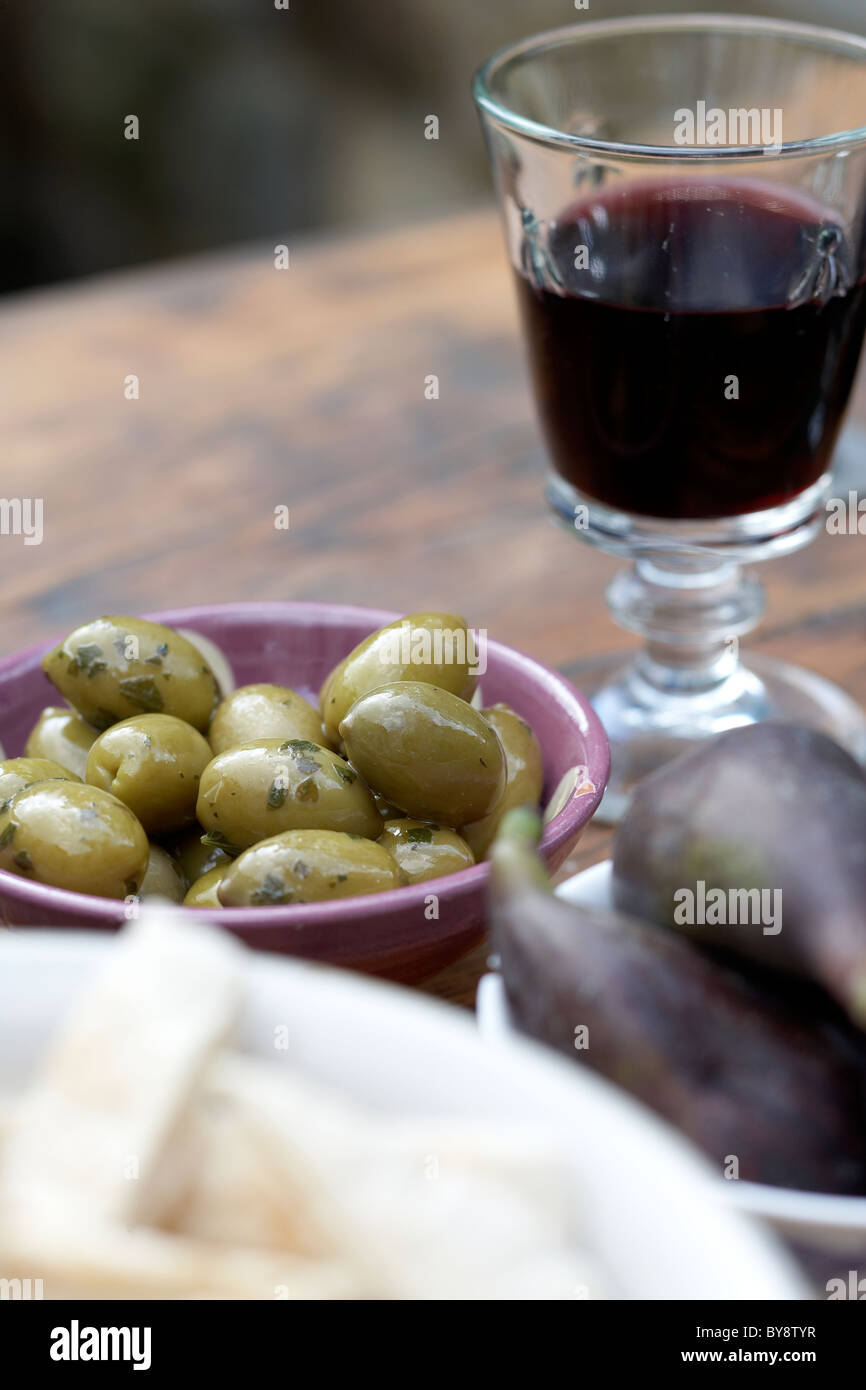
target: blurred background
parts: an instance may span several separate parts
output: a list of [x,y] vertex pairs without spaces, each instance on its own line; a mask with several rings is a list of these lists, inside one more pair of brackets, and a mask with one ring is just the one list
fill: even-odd
[[[76,0],[4,0],[0,12],[3,76],[0,92],[0,293],[249,240],[404,222],[470,205],[488,197],[489,173],[468,91],[472,71],[493,49],[531,32],[579,20],[649,12],[717,11],[766,14],[866,32],[866,0],[593,0],[578,14],[569,0],[291,0],[288,12],[275,9],[274,0]],[[440,139],[419,145],[418,133],[429,113],[440,118]],[[124,118],[133,113],[140,121],[139,140],[124,139]]]

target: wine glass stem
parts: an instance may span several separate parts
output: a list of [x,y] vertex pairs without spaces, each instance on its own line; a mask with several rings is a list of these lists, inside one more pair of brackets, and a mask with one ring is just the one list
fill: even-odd
[[710,556],[654,553],[652,557],[643,557],[615,576],[606,593],[612,614],[617,624],[642,636],[646,644],[636,659],[636,668],[641,678],[660,692],[683,695],[709,691],[729,680],[738,665],[738,638],[757,624],[765,608],[761,583],[733,563]]

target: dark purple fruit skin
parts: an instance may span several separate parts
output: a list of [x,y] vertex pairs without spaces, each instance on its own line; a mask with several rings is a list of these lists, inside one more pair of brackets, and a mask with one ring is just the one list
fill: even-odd
[[[628,914],[674,927],[696,943],[722,947],[776,970],[796,972],[821,984],[862,1026],[866,1022],[866,780],[859,765],[833,741],[812,729],[770,722],[728,731],[668,764],[640,782],[616,838],[613,862],[615,906]],[[725,890],[759,888],[781,891],[782,929],[777,935],[766,935],[758,924],[678,926],[674,920],[675,892],[699,882]]]
[[[615,1082],[679,1128],[705,1153],[720,1174],[736,1155],[739,1179],[804,1190],[853,1195],[866,1195],[866,1041],[820,991],[792,979],[772,981],[761,972],[740,973],[668,931],[615,914],[563,903],[528,887],[515,893],[513,881],[506,893],[494,884],[491,902],[493,944],[498,953],[512,1017],[520,1030]],[[575,1028],[588,1026],[588,1049],[575,1049]]]

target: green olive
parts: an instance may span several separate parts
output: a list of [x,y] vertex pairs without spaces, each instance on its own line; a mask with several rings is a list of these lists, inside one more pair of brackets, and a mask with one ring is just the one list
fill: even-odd
[[403,885],[405,880],[393,857],[376,841],[330,830],[308,829],[285,832],[260,842],[245,851],[226,872],[218,889],[219,901],[225,906],[267,906],[312,902],[386,891]]
[[488,815],[477,821],[463,826],[461,832],[478,861],[485,857],[506,812],[511,808],[525,805],[536,809],[542,796],[544,777],[542,755],[538,740],[529,725],[507,705],[499,704],[482,710],[483,717],[494,727],[504,750],[506,761],[506,784],[501,799]]
[[25,756],[50,759],[83,780],[88,752],[98,734],[76,711],[62,707],[47,707],[42,712],[25,745]]
[[169,841],[169,850],[180,866],[188,882],[192,884],[211,870],[220,866],[226,866],[232,862],[232,857],[219,847],[201,842],[204,830],[197,823],[189,829]]
[[325,732],[329,740],[336,742],[338,727],[354,703],[365,694],[380,686],[400,681],[426,682],[469,701],[475,688],[477,659],[473,637],[462,617],[438,612],[422,612],[399,619],[374,633],[359,644],[327,677],[320,693],[320,706]]
[[206,730],[220,693],[213,672],[196,647],[173,630],[145,620],[123,617],[103,617],[80,626],[42,660],[43,670],[63,696],[95,728],[103,730],[118,721],[144,713],[162,713],[178,717],[202,732]]
[[66,768],[55,761],[39,757],[28,756],[0,761],[0,810],[4,809],[14,796],[26,788],[41,781],[49,780],[66,780],[77,782],[82,780]]
[[404,873],[410,884],[444,876],[472,866],[475,862],[473,854],[465,840],[453,830],[411,819],[386,820],[378,843],[388,850]]
[[151,843],[147,870],[138,895],[144,900],[156,897],[178,903],[182,902],[187,886],[185,877],[179,865],[169,853],[160,846]]
[[289,829],[326,829],[375,838],[381,833],[381,820],[366,786],[353,768],[331,750],[309,740],[261,739],[230,749],[214,758],[202,775],[196,812],[198,819],[208,832],[222,836],[224,843],[241,849]]
[[218,888],[227,871],[227,867],[233,862],[228,859],[226,864],[214,867],[201,876],[192,884],[183,900],[183,905],[187,907],[198,907],[221,908],[222,904],[217,895]]
[[0,868],[55,887],[110,898],[122,898],[138,894],[149,864],[149,845],[145,831],[130,809],[108,792],[72,780],[41,781],[19,792],[0,816]]
[[264,683],[239,687],[219,705],[210,726],[208,740],[215,755],[250,741],[264,738],[301,739],[321,743],[321,721],[318,711],[293,690],[286,686]]
[[453,693],[423,682],[401,682],[384,686],[358,699],[340,725],[340,733],[345,741],[348,759],[366,781],[411,817],[457,827],[487,814],[496,805],[505,784],[505,757],[495,731],[477,711]]
[[133,717],[114,725],[97,738],[87,758],[86,781],[111,793],[127,804],[150,834],[168,833],[193,820],[201,775],[211,760],[211,749],[201,733],[182,720],[166,714],[148,714]]

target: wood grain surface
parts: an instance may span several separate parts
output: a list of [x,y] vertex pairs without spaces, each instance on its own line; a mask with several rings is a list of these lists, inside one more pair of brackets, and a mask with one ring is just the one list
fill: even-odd
[[[2,495],[44,498],[44,541],[37,547],[3,535],[3,653],[55,635],[95,613],[239,599],[302,598],[462,611],[473,624],[580,679],[595,658],[634,645],[607,617],[602,592],[618,564],[555,527],[542,500],[543,454],[520,352],[512,287],[494,214],[486,211],[377,236],[292,245],[289,270],[275,269],[273,247],[264,246],[6,300],[0,315],[0,407],[5,421]],[[763,566],[769,617],[745,646],[792,659],[829,675],[866,703],[866,583],[862,536],[824,537],[798,555]],[[486,954],[482,946],[427,986],[447,999],[470,1005]],[[591,826],[567,868],[582,868],[605,854],[608,833]],[[276,506],[290,508],[290,530],[274,529]],[[863,373],[852,417],[866,421]],[[425,400],[425,380],[438,376],[439,399]],[[125,399],[125,380],[138,376],[139,399]]]

